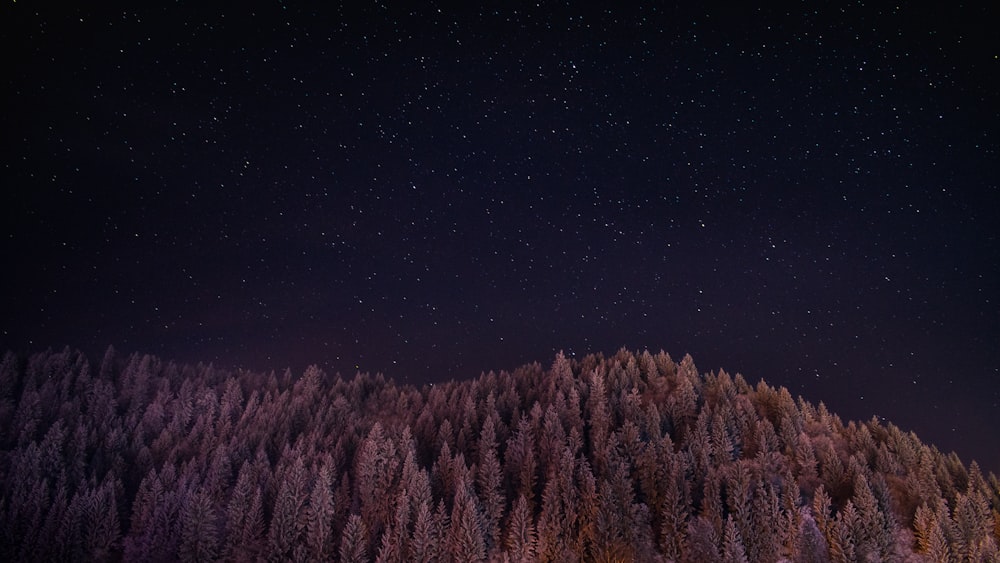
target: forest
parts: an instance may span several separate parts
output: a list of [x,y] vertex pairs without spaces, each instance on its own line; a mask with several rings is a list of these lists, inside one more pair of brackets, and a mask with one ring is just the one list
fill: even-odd
[[620,351],[612,356],[556,357],[548,368],[536,363],[471,379],[415,387],[365,373],[346,378],[310,366],[302,374],[219,370],[209,364],[183,365],[142,354],[120,355],[111,347],[98,363],[69,348],[30,355],[7,352],[0,365],[0,561],[113,561],[572,562],[576,561],[707,562],[1000,561],[1000,480],[884,421],[844,422],[835,414],[763,382],[752,384],[728,372],[699,373],[690,355],[677,362],[666,353]]

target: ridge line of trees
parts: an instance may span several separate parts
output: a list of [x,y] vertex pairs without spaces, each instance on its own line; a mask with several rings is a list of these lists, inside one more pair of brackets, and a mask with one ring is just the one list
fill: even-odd
[[880,420],[849,422],[788,392],[721,371],[700,375],[690,355],[676,363],[667,353],[628,352],[571,359],[559,353],[548,370],[535,363],[466,381],[416,387],[396,384],[379,375],[330,376],[313,366],[300,375],[218,370],[211,365],[180,365],[140,353],[122,357],[110,347],[98,365],[70,348],[23,357],[8,352],[0,363],[0,560],[286,561],[417,562],[532,561],[1000,561],[1000,480]]

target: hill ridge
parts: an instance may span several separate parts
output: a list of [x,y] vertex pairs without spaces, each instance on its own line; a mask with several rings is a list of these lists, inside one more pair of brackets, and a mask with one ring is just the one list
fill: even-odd
[[824,406],[724,371],[699,373],[690,354],[675,362],[666,352],[633,351],[571,359],[559,352],[547,370],[538,362],[468,380],[421,386],[399,385],[381,375],[329,376],[313,365],[300,375],[218,370],[209,364],[179,365],[139,353],[121,357],[111,348],[96,366],[81,353],[68,348],[23,356],[7,353],[0,364],[0,524],[0,557],[8,560],[101,559],[421,561],[781,561],[994,561],[1000,559],[1000,480],[880,420],[844,422]]

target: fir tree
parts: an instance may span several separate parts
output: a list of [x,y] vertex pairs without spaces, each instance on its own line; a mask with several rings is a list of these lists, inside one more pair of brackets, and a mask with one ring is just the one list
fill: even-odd
[[746,551],[742,538],[732,517],[727,518],[724,530],[722,554],[721,561],[725,563],[748,563]]
[[408,553],[410,562],[418,563],[429,563],[435,560],[438,550],[432,513],[428,501],[423,501],[417,511]]
[[455,561],[474,563],[485,561],[486,553],[484,536],[480,523],[481,519],[477,500],[468,483],[463,478],[457,484],[448,542],[448,550]]
[[339,552],[341,562],[346,563],[368,563],[369,559],[367,553],[368,533],[360,516],[356,514],[351,514],[344,530]]
[[522,494],[515,501],[508,526],[507,551],[510,561],[520,563],[527,563],[535,560],[536,553],[537,539],[528,502]]
[[182,513],[181,538],[179,557],[181,561],[190,562],[197,562],[214,561],[218,554],[219,538],[216,524],[217,516],[209,495],[201,492],[196,492],[188,498]]
[[268,559],[274,561],[287,560],[291,558],[295,546],[302,542],[302,537],[305,531],[306,516],[305,511],[308,491],[307,486],[307,475],[301,457],[296,455],[290,467],[286,472],[277,496],[268,534]]
[[305,542],[310,559],[316,561],[327,559],[331,552],[332,533],[331,524],[334,513],[331,470],[329,464],[324,463],[320,468],[312,488],[308,505],[305,510]]

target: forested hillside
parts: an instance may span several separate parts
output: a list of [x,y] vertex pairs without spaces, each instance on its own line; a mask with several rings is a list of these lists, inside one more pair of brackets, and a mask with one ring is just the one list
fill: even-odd
[[666,353],[630,352],[572,360],[559,354],[548,369],[537,363],[467,381],[414,387],[367,375],[344,378],[310,368],[302,374],[230,373],[206,365],[182,366],[139,353],[119,358],[111,348],[98,364],[69,349],[24,358],[8,353],[0,366],[0,560],[253,561],[627,561],[996,561],[1000,556],[1000,481],[879,420],[843,423],[834,413],[762,383],[754,385],[724,372],[699,374],[690,355],[675,363]]

